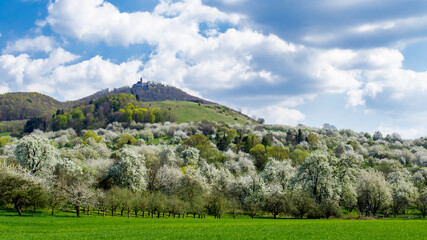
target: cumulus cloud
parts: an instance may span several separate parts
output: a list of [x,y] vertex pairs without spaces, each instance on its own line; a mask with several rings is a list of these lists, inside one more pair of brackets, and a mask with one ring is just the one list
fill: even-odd
[[[121,12],[115,5],[103,0],[56,0],[48,5],[48,16],[38,25],[49,27],[63,38],[70,38],[82,42],[97,43],[102,42],[112,47],[130,47],[137,44],[150,44],[154,49],[146,61],[130,60],[117,64],[100,56],[78,61],[80,57],[64,50],[50,37],[25,38],[8,44],[0,58],[0,74],[6,78],[0,85],[0,92],[19,90],[39,90],[45,93],[58,95],[68,100],[79,98],[106,87],[112,88],[132,84],[140,77],[177,86],[195,95],[236,106],[252,106],[244,112],[264,118],[269,122],[294,125],[305,121],[305,114],[296,108],[305,104],[314,104],[318,95],[346,95],[346,102],[341,103],[348,108],[363,107],[366,112],[386,110],[390,105],[399,106],[399,112],[407,109],[406,105],[423,102],[427,93],[427,74],[403,69],[404,58],[400,51],[391,46],[381,47],[373,46],[361,49],[332,47],[322,48],[330,43],[340,46],[339,42],[354,38],[358,40],[383,34],[387,37],[398,29],[409,34],[423,31],[423,24],[416,25],[413,21],[426,21],[423,16],[414,18],[402,17],[373,21],[351,21],[334,28],[326,28],[306,34],[299,34],[300,41],[291,41],[282,34],[266,33],[248,24],[247,16],[219,10],[200,0],[169,1],[161,0],[152,12]],[[230,6],[241,6],[251,3],[257,11],[260,1],[216,0]],[[366,4],[359,1],[349,1],[340,8],[356,7]],[[39,59],[28,56],[33,52],[44,52],[50,56]],[[308,6],[308,12],[313,12],[313,6]]]
[[53,30],[61,34],[79,39],[79,40],[97,42],[104,41],[111,45],[122,45],[127,46],[131,44],[135,44],[147,42],[151,44],[160,44],[159,39],[169,44],[176,43],[183,44],[188,42],[192,38],[197,37],[198,23],[203,22],[211,22],[224,21],[234,23],[239,22],[239,16],[235,14],[226,14],[221,12],[216,9],[202,4],[201,0],[188,0],[181,2],[172,3],[171,1],[161,0],[152,13],[148,12],[135,12],[131,13],[121,12],[112,4],[103,0],[58,0],[49,4],[48,10],[49,15],[42,25],[47,24],[51,26]]
[[81,98],[100,90],[100,88],[109,88],[120,87],[133,84],[140,75],[140,69],[142,65],[142,62],[138,60],[132,60],[119,64],[115,64],[108,60],[104,60],[101,56],[96,56],[91,59],[67,66],[61,66],[57,68],[48,76],[49,78],[57,81],[56,84],[67,87],[63,87],[57,88],[58,93],[66,99],[73,100]]
[[296,125],[303,122],[305,119],[305,115],[299,111],[295,109],[291,109],[277,105],[273,105],[259,109],[244,109],[245,113],[249,115],[259,117],[263,117],[267,123],[273,124]]
[[119,87],[133,83],[136,78],[140,75],[139,71],[142,64],[140,60],[134,60],[122,63],[117,65],[99,56],[96,56],[88,60],[73,64],[74,61],[80,58],[80,57],[64,50],[60,47],[51,51],[47,58],[32,59],[28,54],[17,55],[5,54],[0,56],[0,74],[5,82],[0,83],[0,92],[15,91],[36,91],[69,100],[75,100],[93,93],[101,88],[106,88]]
[[3,53],[9,53],[30,52],[43,52],[48,53],[55,49],[57,45],[56,41],[51,37],[43,36],[39,36],[35,38],[26,38],[20,39],[14,42],[8,42],[6,47],[3,51]]
[[[254,101],[263,102],[272,97],[294,99],[289,105],[281,105],[286,111],[288,107],[296,107],[320,94],[345,94],[347,98],[346,107],[368,106],[366,99],[375,99],[377,95],[387,91],[392,93],[387,98],[391,101],[419,94],[425,94],[425,74],[402,69],[403,56],[399,50],[381,47],[360,50],[348,49],[319,49],[285,41],[274,34],[263,34],[247,26],[242,15],[221,12],[216,8],[204,5],[201,0],[167,1],[160,1],[153,12],[122,12],[109,2],[101,0],[58,0],[48,5],[49,16],[44,20],[53,30],[62,35],[89,42],[104,42],[111,45],[127,46],[133,44],[147,43],[156,47],[147,62],[140,65],[142,78],[166,83],[192,91],[192,93],[213,99],[227,91],[231,93],[227,100],[231,100],[239,89],[253,90]],[[411,25],[411,18],[403,20],[360,25],[349,30],[356,34]],[[218,23],[229,24],[227,30],[220,31]],[[325,39],[335,39],[338,35],[332,35]],[[315,36],[317,41],[323,37]],[[207,26],[202,29],[202,22]],[[302,119],[300,114],[296,119]]]

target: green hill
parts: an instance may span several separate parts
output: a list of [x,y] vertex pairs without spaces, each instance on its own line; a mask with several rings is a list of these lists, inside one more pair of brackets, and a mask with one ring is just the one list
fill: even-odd
[[141,81],[131,87],[124,87],[110,91],[106,89],[76,101],[60,102],[53,98],[36,92],[22,93],[9,93],[0,95],[0,132],[30,132],[36,128],[44,130],[57,130],[71,127],[77,130],[99,128],[113,121],[128,123],[132,121],[141,122],[184,122],[208,120],[229,123],[240,123],[253,122],[254,120],[245,115],[224,106],[192,96],[177,88],[156,83]]
[[35,117],[46,117],[51,116],[59,109],[68,108],[69,104],[58,101],[55,99],[46,95],[35,92],[18,92],[16,93],[8,93],[0,95],[0,121],[4,121],[21,120],[29,119]]
[[156,108],[163,108],[170,109],[175,114],[177,123],[195,121],[209,120],[218,122],[222,121],[226,123],[245,123],[249,121],[252,122],[254,120],[225,106],[208,104],[200,104],[192,102],[184,101],[163,101],[159,102],[144,102],[143,106],[147,108],[151,107]]

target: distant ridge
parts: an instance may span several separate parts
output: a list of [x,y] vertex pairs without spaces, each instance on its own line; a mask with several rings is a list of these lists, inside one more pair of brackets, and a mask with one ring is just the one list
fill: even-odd
[[[44,120],[51,119],[60,112],[66,112],[78,106],[86,106],[90,104],[91,100],[94,101],[104,96],[121,94],[130,94],[134,95],[137,101],[151,103],[167,101],[178,102],[190,102],[208,105],[217,106],[212,108],[219,112],[224,112],[219,104],[190,95],[178,88],[150,81],[144,82],[141,78],[138,82],[130,87],[127,86],[110,90],[104,89],[86,97],[73,101],[61,102],[49,96],[35,92],[20,92],[0,94],[0,122],[28,120],[34,118],[43,118]],[[239,116],[250,120],[250,118],[232,109],[226,108],[223,109],[229,109]],[[173,108],[171,105],[167,108]],[[208,116],[206,120],[210,120]],[[197,114],[201,113],[196,111]]]
[[108,88],[100,91],[96,93],[76,101],[74,102],[83,102],[97,99],[98,98],[110,94],[118,94],[120,93],[131,94],[137,97],[138,100],[144,102],[149,102],[168,101],[166,100],[175,101],[187,101],[194,102],[211,105],[216,103],[209,101],[190,95],[178,88],[150,81],[144,82],[141,78],[138,82],[131,87],[124,87],[113,89],[111,92]]

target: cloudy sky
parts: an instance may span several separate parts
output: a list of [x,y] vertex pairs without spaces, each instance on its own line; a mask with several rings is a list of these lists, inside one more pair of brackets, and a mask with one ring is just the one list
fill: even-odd
[[0,6],[0,93],[20,91],[38,91],[61,100],[74,100],[104,89],[131,85],[141,78],[164,83],[184,89],[190,93],[243,111],[251,116],[264,117],[268,123],[295,125],[299,123],[316,127],[329,123],[341,128],[372,132],[379,130],[385,133],[398,132],[407,139],[427,135],[427,1],[423,0],[176,0],[2,0]]

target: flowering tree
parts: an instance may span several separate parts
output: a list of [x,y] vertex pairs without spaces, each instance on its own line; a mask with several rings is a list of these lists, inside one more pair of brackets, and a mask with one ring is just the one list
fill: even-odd
[[358,196],[358,207],[361,212],[365,211],[367,215],[370,212],[375,216],[378,211],[387,207],[388,207],[391,201],[391,193],[389,185],[386,181],[383,174],[375,170],[363,170],[360,174],[358,180],[357,192]]
[[30,170],[31,173],[38,175],[51,172],[56,163],[57,152],[54,146],[50,144],[49,140],[43,137],[32,134],[23,138],[21,142],[17,146],[15,152],[16,158],[20,165]]
[[147,186],[147,179],[146,181],[147,171],[143,156],[137,154],[136,152],[129,148],[125,148],[115,153],[116,161],[113,165],[108,172],[108,176],[113,179],[114,183],[119,186],[128,188],[133,191],[144,191]]

